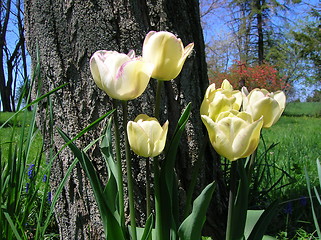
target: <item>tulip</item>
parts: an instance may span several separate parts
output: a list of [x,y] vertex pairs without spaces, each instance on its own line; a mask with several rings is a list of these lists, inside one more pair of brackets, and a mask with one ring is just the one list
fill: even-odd
[[145,157],[153,157],[159,155],[163,150],[165,146],[166,138],[168,130],[168,121],[161,127],[157,119],[144,114],[139,114],[134,121],[129,121],[127,125],[127,131],[129,143],[132,149],[137,155]]
[[207,89],[200,109],[200,114],[209,116],[212,120],[216,121],[216,119],[221,112],[232,110],[239,110],[242,103],[242,96],[241,92],[237,90],[233,90],[233,88],[228,81],[229,80],[224,80],[220,88],[215,90],[215,83],[211,84]]
[[210,141],[216,152],[225,157],[231,161],[246,157],[252,154],[257,147],[259,142],[260,136],[260,131],[264,122],[262,118],[254,122],[251,115],[245,112],[239,112],[235,110],[229,110],[231,111],[222,112],[218,117],[215,122],[209,117],[205,115],[201,116],[203,122],[207,129],[209,135]]
[[173,34],[169,32],[163,31],[158,32],[150,31],[146,36],[143,45],[143,51],[142,55],[144,60],[151,63],[155,66],[152,76],[155,79],[164,81],[171,80],[177,77],[181,70],[186,59],[189,55],[194,47],[194,43],[190,43],[184,48],[182,41]]
[[112,98],[120,100],[130,100],[139,97],[145,90],[149,82],[153,69],[153,65],[145,62],[140,59],[135,57],[134,51],[130,51],[128,55],[112,51],[101,50],[94,53],[90,60],[90,67],[93,78],[98,87],[107,93]]
[[253,119],[256,120],[263,116],[263,128],[268,128],[275,124],[279,119],[285,109],[286,97],[283,91],[271,92],[271,93],[264,89],[253,89],[246,98],[247,98],[243,105],[244,110],[252,115]]

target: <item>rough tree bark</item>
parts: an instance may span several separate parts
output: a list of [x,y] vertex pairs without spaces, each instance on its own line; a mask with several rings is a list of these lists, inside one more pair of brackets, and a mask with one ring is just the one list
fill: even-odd
[[[186,62],[182,71],[178,78],[170,82],[165,82],[165,90],[162,97],[166,114],[161,116],[161,122],[169,119],[171,127],[170,132],[174,128],[182,110],[188,103],[192,101],[192,115],[187,126],[187,132],[181,145],[177,165],[179,180],[183,192],[188,187],[191,176],[192,166],[197,158],[199,145],[205,134],[199,115],[199,108],[208,83],[202,30],[200,24],[198,0],[134,0],[130,1],[122,0],[52,0],[48,1],[38,0],[25,0],[25,19],[27,43],[34,64],[36,61],[36,48],[39,47],[43,86],[42,92],[45,92],[67,82],[67,86],[53,96],[55,124],[60,127],[72,137],[87,125],[112,108],[111,101],[93,82],[89,68],[89,59],[94,52],[101,49],[114,50],[127,53],[132,48],[140,54],[144,37],[150,30],[166,30],[177,34],[182,40],[185,45],[191,42],[195,42],[195,52]],[[77,165],[65,187],[55,212],[59,227],[61,239],[101,239],[102,229],[98,213],[90,186],[81,168]],[[140,113],[152,114],[151,107],[156,85],[152,79],[146,92],[138,99],[130,102],[130,120]],[[51,178],[51,185],[53,193],[64,175],[73,158],[69,151],[64,151],[54,163]],[[219,186],[216,196],[215,206],[211,214],[214,220],[213,227],[217,229],[223,229],[217,222],[225,224],[220,215],[224,208],[225,195],[221,195],[220,191],[224,192],[224,188]],[[199,175],[199,191],[217,176],[212,159],[209,159]],[[134,164],[137,193],[143,190],[144,176],[141,170],[144,166],[143,161],[136,159]],[[105,169],[100,158],[99,149],[97,145],[89,154],[93,158],[97,168],[104,175]],[[101,126],[77,142],[79,146],[84,146],[100,135]],[[138,218],[143,217],[143,211],[144,199],[137,196],[137,208],[140,212]],[[64,143],[56,132],[53,138],[57,149]],[[44,119],[45,105],[39,114],[39,124]]]

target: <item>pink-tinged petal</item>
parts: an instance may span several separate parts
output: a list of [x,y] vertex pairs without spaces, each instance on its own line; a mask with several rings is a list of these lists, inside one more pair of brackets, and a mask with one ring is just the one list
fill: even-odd
[[90,69],[94,80],[96,84],[99,88],[103,90],[102,77],[100,76],[105,76],[110,74],[109,68],[106,66],[104,62],[108,55],[112,53],[110,51],[102,50],[98,50],[100,51],[96,51],[92,56],[90,60]]
[[145,90],[149,82],[153,69],[153,65],[139,60],[133,60],[123,64],[119,69],[116,75],[115,80],[115,91],[118,97],[117,99],[128,100],[136,98],[140,96]]

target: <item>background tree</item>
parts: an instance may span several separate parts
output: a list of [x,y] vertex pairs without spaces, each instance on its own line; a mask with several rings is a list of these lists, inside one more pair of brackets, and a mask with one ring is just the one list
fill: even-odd
[[28,80],[28,75],[26,55],[23,20],[23,16],[22,12],[23,6],[20,0],[9,0],[0,2],[0,91],[2,111],[15,111],[16,105],[15,107],[16,94],[21,84]]
[[321,6],[315,6],[310,9],[309,13],[308,18],[305,19],[301,25],[299,30],[293,30],[292,32],[295,42],[292,44],[299,49],[299,53],[301,58],[305,60],[306,65],[309,65],[310,71],[312,73],[309,79],[311,83],[316,82],[320,84],[321,74],[321,16],[320,12],[321,10]]
[[[181,73],[178,78],[170,82],[165,82],[165,90],[162,94],[162,100],[166,114],[161,117],[161,123],[168,119],[170,123],[169,136],[172,132],[181,112],[188,102],[192,102],[192,115],[187,127],[187,131],[179,151],[177,170],[182,196],[189,185],[192,173],[193,165],[198,156],[199,145],[204,136],[204,132],[199,115],[199,109],[208,81],[206,70],[204,44],[200,20],[198,1],[192,0],[165,0],[159,1],[147,0],[143,1],[95,0],[88,1],[60,0],[51,1],[33,0],[25,0],[25,14],[28,45],[34,65],[36,62],[37,46],[39,47],[42,78],[42,91],[45,92],[64,83],[70,83],[55,95],[52,100],[54,108],[54,122],[72,137],[99,116],[112,108],[111,99],[94,85],[89,69],[89,59],[96,50],[105,49],[127,53],[131,48],[141,55],[141,48],[144,37],[150,30],[166,30],[177,34],[182,40],[185,45],[191,42],[195,43],[195,53],[187,60]],[[60,234],[62,239],[101,239],[102,229],[90,186],[81,168],[77,165],[65,187],[55,212]],[[208,229],[216,229],[217,238],[221,240],[225,223],[224,219],[227,199],[225,192],[224,184],[220,179],[220,173],[215,166],[214,160],[210,157],[201,165],[205,166],[199,175],[197,186],[201,189],[207,182],[217,179],[218,189],[215,199],[215,207],[210,212],[212,219],[208,225]],[[156,86],[153,80],[145,93],[130,103],[129,119],[133,119],[138,114],[143,112],[152,116],[151,107]],[[51,187],[54,192],[74,157],[66,150],[60,154],[58,158],[54,163],[51,179]],[[142,195],[136,199],[139,218],[144,219],[144,206],[143,193],[144,177],[143,173],[144,161],[135,158],[134,165],[136,184],[136,193]],[[106,172],[100,157],[98,146],[95,146],[89,153],[94,162],[97,169],[102,175]],[[103,126],[102,125],[76,143],[83,147],[99,136]],[[54,143],[57,150],[64,144],[56,132],[54,138]],[[46,103],[39,114],[39,125],[45,120]],[[209,154],[211,148],[206,148]]]

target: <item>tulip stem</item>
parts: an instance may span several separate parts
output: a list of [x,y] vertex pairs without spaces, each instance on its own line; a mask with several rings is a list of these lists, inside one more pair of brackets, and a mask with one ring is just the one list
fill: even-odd
[[125,229],[125,225],[124,206],[124,198],[123,181],[122,164],[120,148],[120,141],[119,124],[119,120],[117,110],[118,103],[117,100],[114,100],[114,106],[116,109],[115,114],[114,112],[115,117],[113,123],[114,121],[115,141],[116,145],[115,146],[116,153],[117,169],[118,176],[117,177],[118,188],[119,198],[119,212],[121,220],[121,226],[124,230]]
[[155,226],[156,236],[156,240],[162,240],[162,223],[161,225],[162,219],[160,205],[160,200],[159,181],[159,167],[158,158],[154,156],[153,161],[154,180],[154,190],[155,208],[155,213],[156,217]]
[[154,111],[155,118],[159,119],[160,111],[160,107],[161,91],[162,90],[164,83],[163,85],[163,81],[157,80],[157,87],[155,101],[155,113]]
[[147,220],[151,213],[151,207],[150,194],[151,196],[150,191],[150,160],[148,157],[146,160],[146,218]]
[[131,163],[131,157],[129,144],[127,131],[128,113],[128,108],[127,101],[122,101],[123,117],[123,124],[125,140],[125,147],[126,159],[127,175],[128,189],[129,207],[130,213],[131,231],[131,235],[133,240],[137,240],[136,227],[135,208],[134,204],[133,185],[133,181]]
[[235,226],[233,226],[234,221],[233,217],[234,213],[234,203],[236,195],[236,183],[237,165],[237,161],[232,161],[231,165],[230,174],[230,186],[229,197],[228,212],[227,225],[226,236],[226,240],[233,240],[233,231]]

